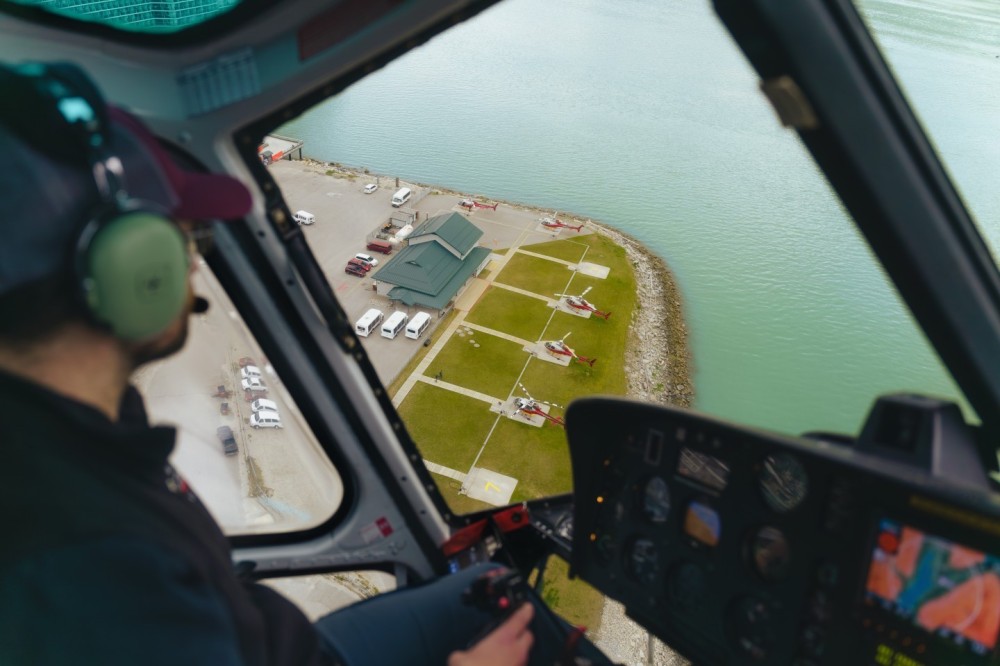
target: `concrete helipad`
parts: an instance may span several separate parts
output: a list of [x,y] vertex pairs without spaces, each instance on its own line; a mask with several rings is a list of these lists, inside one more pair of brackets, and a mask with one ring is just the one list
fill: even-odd
[[495,506],[503,506],[509,504],[514,490],[517,484],[517,479],[478,467],[472,467],[466,477],[462,490],[468,496]]
[[562,312],[584,318],[590,318],[593,312],[572,307],[568,305],[565,299],[561,299],[558,301],[549,301],[548,305]]
[[[541,416],[533,414],[527,414],[518,410],[515,404],[515,398],[512,397],[499,405],[495,404],[491,406],[491,411],[498,412],[503,416],[518,423],[522,423],[536,427],[542,427],[545,423],[547,419]],[[547,414],[550,412],[552,406],[536,401],[540,409]]]
[[591,263],[589,262],[582,262],[572,267],[571,268],[584,275],[600,279],[606,279],[610,271],[609,267]]
[[548,351],[543,342],[537,342],[523,347],[524,350],[530,353],[538,359],[563,366],[568,366],[571,359],[570,355],[554,354]]

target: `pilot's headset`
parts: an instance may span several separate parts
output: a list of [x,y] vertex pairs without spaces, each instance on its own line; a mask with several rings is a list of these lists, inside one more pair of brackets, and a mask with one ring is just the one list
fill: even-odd
[[20,93],[13,104],[5,104],[0,119],[22,138],[51,157],[65,163],[89,167],[101,201],[77,234],[71,262],[82,303],[95,322],[108,328],[120,339],[133,342],[153,337],[163,331],[183,313],[187,299],[190,256],[183,232],[160,205],[128,196],[123,164],[112,142],[113,133],[104,100],[94,84],[78,67],[67,63],[31,64],[0,68],[0,77]]

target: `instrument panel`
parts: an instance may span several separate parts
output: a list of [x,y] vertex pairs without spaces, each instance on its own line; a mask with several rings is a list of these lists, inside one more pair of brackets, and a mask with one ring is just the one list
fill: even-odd
[[571,571],[624,605],[628,614],[696,664],[753,664],[918,666],[1000,664],[1000,503],[990,493],[947,483],[919,469],[835,443],[789,438],[730,425],[689,411],[593,397],[570,405],[567,422],[574,476],[575,509]]

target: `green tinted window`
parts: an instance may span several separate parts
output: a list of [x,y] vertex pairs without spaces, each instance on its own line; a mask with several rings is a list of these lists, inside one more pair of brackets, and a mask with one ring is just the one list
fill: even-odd
[[127,31],[150,33],[171,33],[202,23],[228,11],[238,4],[240,0],[96,0],[89,2],[78,0],[13,0],[16,4],[36,6],[50,12],[81,21],[92,22]]

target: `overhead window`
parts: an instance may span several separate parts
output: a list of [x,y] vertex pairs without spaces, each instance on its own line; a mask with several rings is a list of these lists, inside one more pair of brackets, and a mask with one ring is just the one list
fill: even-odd
[[130,32],[153,33],[174,33],[205,22],[227,12],[240,3],[240,0],[97,0],[89,2],[78,0],[13,0],[12,4],[18,4],[38,7],[52,13],[81,21],[95,23]]

